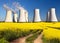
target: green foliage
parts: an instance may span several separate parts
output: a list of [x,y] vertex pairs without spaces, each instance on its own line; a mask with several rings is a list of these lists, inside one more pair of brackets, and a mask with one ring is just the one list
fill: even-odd
[[60,40],[55,38],[53,39],[43,39],[43,42],[46,43],[60,43]]
[[30,37],[26,40],[31,42],[27,42],[29,43],[33,43],[32,39],[33,40],[36,39],[38,35],[43,31],[38,29],[34,30],[24,30],[20,29],[12,30],[8,29],[6,30],[0,31],[0,41],[1,43],[5,43],[6,40],[6,43],[12,41],[21,37],[24,37],[30,35],[28,34],[32,34],[34,35]]
[[48,42],[53,43],[60,43],[60,40],[55,38],[56,39],[52,39]]
[[14,40],[18,38],[27,36],[30,32],[29,31],[25,31],[17,29],[17,30],[14,31],[10,30],[5,30],[4,33],[3,37],[7,40],[10,41]]
[[0,41],[0,43],[10,43],[8,41],[3,38],[1,38]]
[[0,31],[0,39],[3,38],[4,34],[4,31]]
[[5,30],[4,32],[4,36],[3,36],[7,41],[11,41],[17,38],[16,34],[17,35],[14,31],[9,30]]
[[34,33],[32,36],[27,38],[26,41],[28,43],[33,43],[34,40],[40,35],[43,30],[35,30],[31,33]]

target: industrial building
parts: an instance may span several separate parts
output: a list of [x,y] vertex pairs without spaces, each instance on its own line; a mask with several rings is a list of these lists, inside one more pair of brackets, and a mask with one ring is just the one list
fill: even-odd
[[58,22],[56,15],[56,13],[55,8],[51,8],[48,13],[47,16],[46,21],[53,22]]
[[13,21],[16,22],[18,22],[18,14],[16,13],[14,13],[13,17]]
[[[5,10],[6,8],[6,13],[5,22],[28,22],[28,11],[22,7],[18,7],[17,5],[17,7],[19,10],[19,15],[15,12],[17,11],[15,11],[7,6],[8,5],[4,5]],[[55,8],[51,8],[48,12],[47,14],[46,21],[49,22],[58,22],[56,15],[56,13]],[[41,18],[40,14],[40,10],[38,9],[34,9],[34,15],[33,20],[34,22],[38,22],[42,21]],[[13,14],[13,15],[12,16],[12,14]]]
[[[10,8],[6,5],[4,5],[4,7],[6,10],[6,15],[5,19],[6,17],[5,22],[28,22],[28,11],[22,7],[18,7],[19,11],[19,18],[18,15],[14,10]],[[13,14],[13,15],[12,16],[12,14]]]
[[34,20],[32,21],[36,22],[40,22],[41,21],[39,9],[35,9],[34,12]]
[[12,12],[10,8],[8,6],[4,5],[5,10],[6,8],[6,13],[5,22],[13,22],[12,16]]

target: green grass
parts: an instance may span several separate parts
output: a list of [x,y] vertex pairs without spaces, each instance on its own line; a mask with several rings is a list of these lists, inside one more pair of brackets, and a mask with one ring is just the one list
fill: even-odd
[[45,38],[43,38],[43,43],[60,43],[60,40],[56,38],[49,39]]
[[24,31],[19,29],[12,31],[14,30],[7,29],[6,30],[0,31],[0,38],[1,42],[0,40],[1,43],[6,43],[1,41],[3,41],[10,42],[21,37],[24,37],[30,35],[28,34],[32,34],[34,35],[28,38],[28,39],[30,42],[29,43],[31,42],[32,43],[32,40],[36,39],[36,38],[40,33],[42,30],[37,29],[33,30]]
[[[30,34],[34,34],[26,39],[26,43],[33,43],[33,42],[41,33],[42,32],[44,31],[40,29],[31,30],[25,31],[18,29],[13,31],[13,30],[8,29],[6,30],[0,31],[0,43],[8,43],[12,41],[21,37],[25,37],[29,35]],[[50,39],[44,38],[44,35],[43,37],[42,40],[43,38],[43,43],[60,43],[60,40],[55,38],[54,39]]]
[[34,40],[40,35],[43,30],[36,30],[32,33],[34,33],[32,36],[27,38],[26,41],[28,43],[33,43]]

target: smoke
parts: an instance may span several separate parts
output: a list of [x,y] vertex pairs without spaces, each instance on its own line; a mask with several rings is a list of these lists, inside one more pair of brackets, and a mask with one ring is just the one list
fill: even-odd
[[14,13],[15,13],[17,12],[10,7],[6,5],[8,4],[4,4],[3,6],[6,10],[10,10]]
[[[21,6],[21,4],[19,2],[13,2],[11,6],[8,6],[7,4],[4,4],[3,6],[6,10],[10,10],[14,13],[18,12],[20,9],[24,9],[24,7],[23,6]],[[11,7],[12,6],[12,7]]]
[[18,3],[20,2],[14,2],[13,5],[19,10],[20,9],[24,9],[23,5],[22,7],[21,4]]
[[22,5],[18,3],[20,2],[13,2],[13,5],[17,6],[21,6]]
[[5,4],[2,6],[6,9],[11,9]]

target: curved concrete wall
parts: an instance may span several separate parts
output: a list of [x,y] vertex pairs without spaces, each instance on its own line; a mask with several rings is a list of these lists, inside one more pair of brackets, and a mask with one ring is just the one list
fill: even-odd
[[20,18],[19,16],[19,22],[26,22],[25,17],[25,10],[24,9],[20,9],[20,15],[19,13]]
[[6,13],[5,23],[6,22],[13,22],[12,17],[12,11],[11,10],[7,10]]
[[51,8],[50,15],[50,21],[58,21],[56,15],[55,8]]
[[27,23],[28,21],[28,13],[25,9],[25,19]]
[[50,16],[50,12],[48,12],[46,18],[47,23],[48,22],[50,17],[48,16]]
[[41,20],[40,16],[39,9],[35,9],[35,10],[34,14],[35,12],[34,18],[34,22],[40,22]]
[[18,22],[18,14],[16,13],[14,13],[14,18],[13,16],[14,22]]

